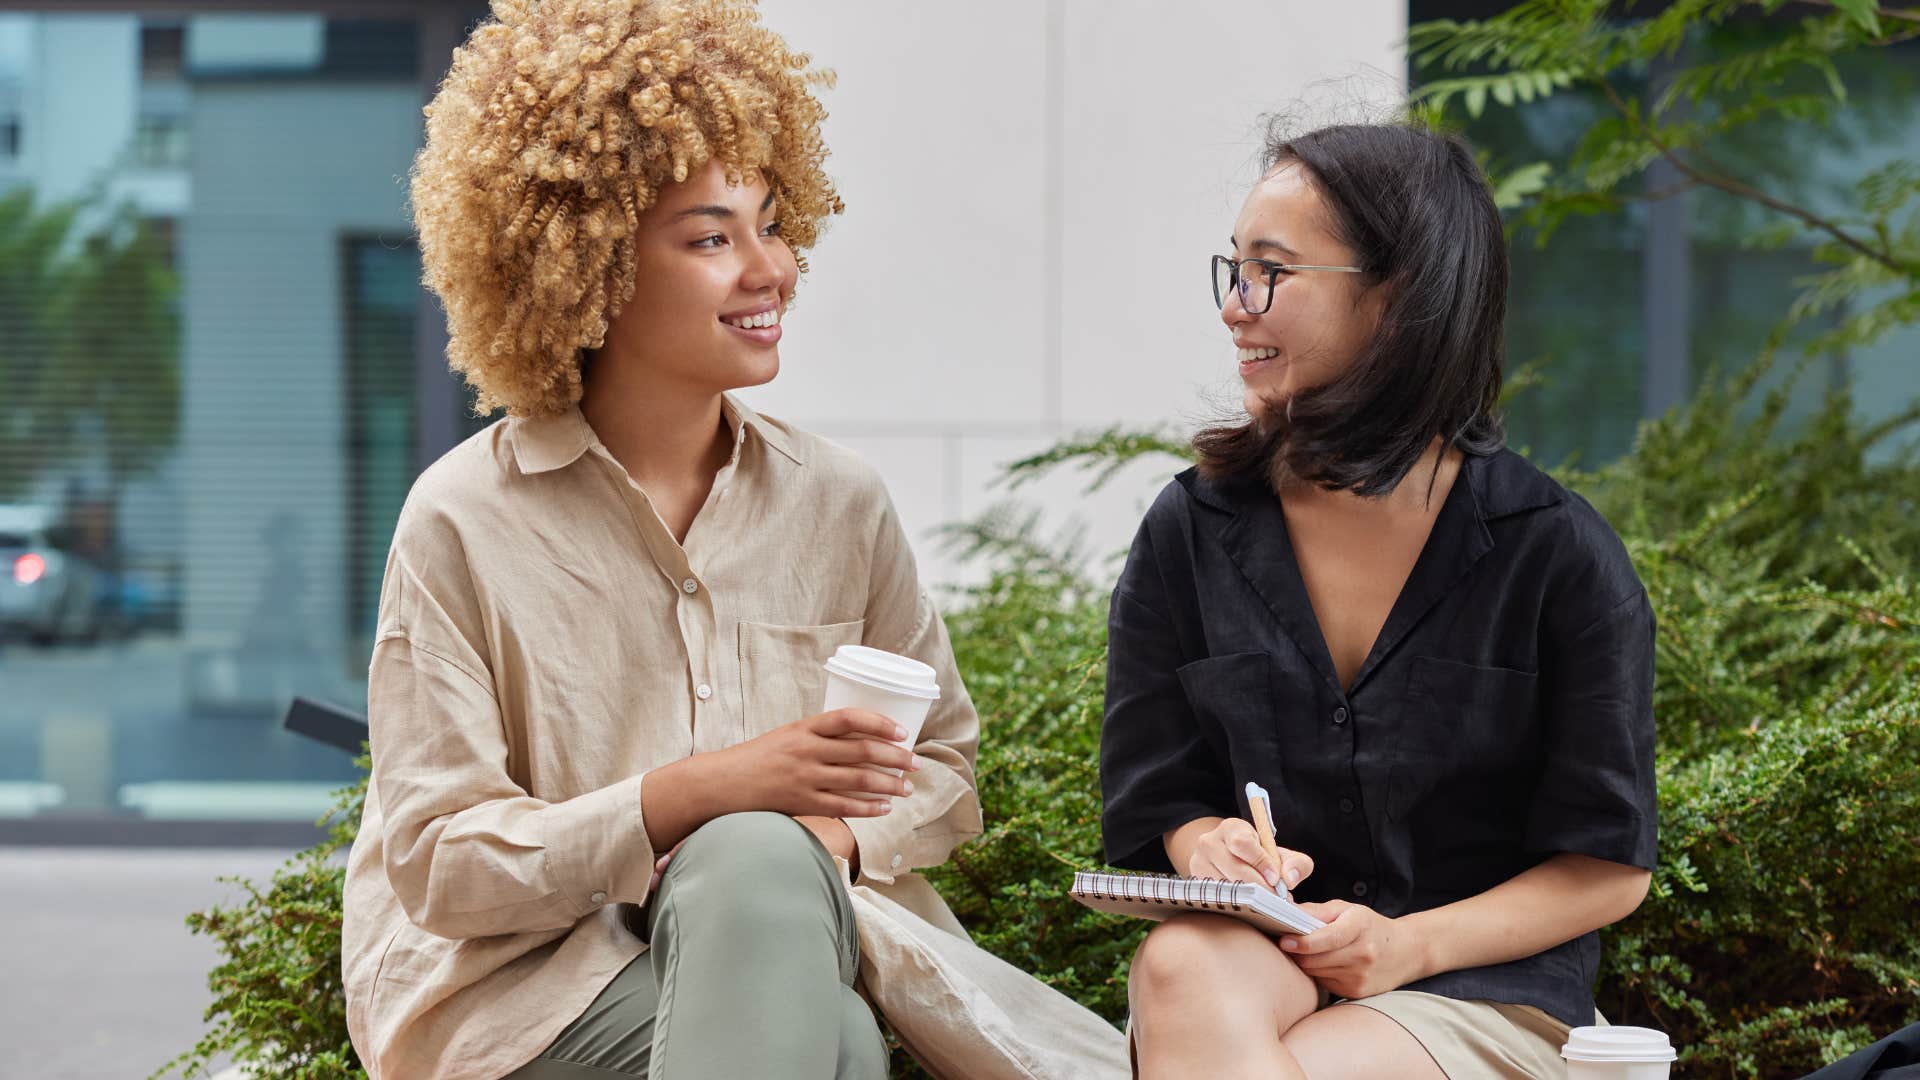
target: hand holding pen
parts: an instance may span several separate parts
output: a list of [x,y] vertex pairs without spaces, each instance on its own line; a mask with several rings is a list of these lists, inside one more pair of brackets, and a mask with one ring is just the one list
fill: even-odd
[[1307,854],[1279,847],[1273,841],[1272,819],[1266,793],[1256,785],[1249,785],[1259,792],[1261,802],[1253,817],[1265,827],[1265,843],[1254,821],[1238,817],[1202,819],[1189,824],[1193,831],[1205,830],[1197,839],[1182,842],[1193,844],[1184,866],[1175,867],[1186,876],[1219,878],[1236,881],[1263,882],[1278,892],[1289,890],[1312,873],[1314,864]]
[[[1311,858],[1301,853],[1279,848],[1276,841],[1270,796],[1262,786],[1250,781],[1246,786],[1249,813],[1261,848],[1263,871],[1267,883],[1283,896],[1290,898],[1290,889],[1312,872],[1313,865]],[[1284,879],[1285,887],[1280,886]]]

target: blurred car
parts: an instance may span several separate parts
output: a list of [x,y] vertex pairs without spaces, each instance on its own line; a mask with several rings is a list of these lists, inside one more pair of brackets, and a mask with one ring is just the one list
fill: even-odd
[[106,576],[93,562],[64,549],[55,514],[49,507],[25,504],[0,504],[0,637],[23,634],[40,644],[93,640],[101,628],[101,606],[108,585]]

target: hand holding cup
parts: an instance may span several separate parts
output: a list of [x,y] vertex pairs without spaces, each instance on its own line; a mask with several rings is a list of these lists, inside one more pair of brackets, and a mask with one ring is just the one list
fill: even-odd
[[860,708],[838,708],[781,726],[759,737],[715,753],[727,756],[727,779],[746,808],[778,811],[792,816],[875,817],[892,811],[892,798],[910,795],[914,785],[902,773],[919,769],[922,760],[899,744],[907,735],[906,730],[884,715]]
[[878,713],[897,723],[902,734],[895,742],[902,748],[911,751],[917,744],[921,728],[932,705],[940,695],[935,669],[917,660],[865,646],[849,645],[840,647],[825,665],[828,674],[823,709],[856,708]]

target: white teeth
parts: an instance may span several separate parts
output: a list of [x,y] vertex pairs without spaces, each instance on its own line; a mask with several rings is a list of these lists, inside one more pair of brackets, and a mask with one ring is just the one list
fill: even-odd
[[751,316],[734,319],[728,319],[722,320],[733,326],[744,329],[762,328],[779,324],[779,313],[777,309]]
[[1278,355],[1278,350],[1274,348],[1264,347],[1238,348],[1237,353],[1237,361],[1243,363],[1270,358]]

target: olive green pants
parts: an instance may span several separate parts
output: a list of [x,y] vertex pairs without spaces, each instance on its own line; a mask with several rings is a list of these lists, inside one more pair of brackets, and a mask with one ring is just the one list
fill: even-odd
[[744,812],[713,820],[695,832],[673,858],[644,915],[650,951],[632,962],[537,1059],[511,1074],[507,1080],[612,1080],[617,1077],[829,1080],[885,1080],[888,1055],[873,1014],[852,988],[859,958],[853,909],[832,858],[809,831],[785,814]]

